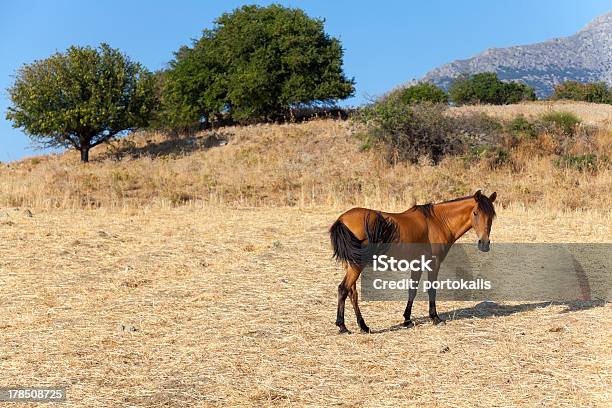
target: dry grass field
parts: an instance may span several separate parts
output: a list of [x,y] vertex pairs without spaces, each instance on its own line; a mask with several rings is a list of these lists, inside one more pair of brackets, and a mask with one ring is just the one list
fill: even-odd
[[[414,329],[386,331],[401,320],[403,302],[362,302],[362,310],[370,326],[381,333],[338,336],[335,325],[336,289],[343,272],[330,258],[327,228],[339,212],[332,208],[234,208],[195,205],[169,209],[87,210],[36,210],[31,217],[21,209],[5,208],[0,214],[0,283],[2,290],[0,345],[0,370],[3,384],[67,385],[67,406],[136,406],[141,407],[222,406],[455,406],[459,407],[558,406],[610,406],[612,313],[611,306],[587,302],[552,305],[545,302],[514,302],[487,306],[471,302],[440,302],[438,308],[449,321],[445,327],[435,327],[426,320],[426,302],[416,302],[415,316],[420,323]],[[586,242],[611,242],[611,217],[578,212],[568,213],[512,208],[501,210],[492,235],[494,241],[562,242],[569,239]],[[349,328],[357,329],[350,306],[346,309]]]
[[[159,134],[141,133],[92,151],[92,163],[81,165],[75,153],[35,157],[0,166],[0,386],[66,385],[68,406],[99,407],[270,406],[609,407],[612,382],[612,309],[607,302],[518,302],[490,303],[439,301],[438,310],[448,324],[435,328],[427,319],[427,302],[415,303],[416,328],[395,331],[394,326],[402,321],[403,302],[361,302],[362,311],[374,334],[337,335],[335,324],[337,286],[344,273],[332,260],[327,228],[342,211],[356,204],[395,212],[426,201],[448,199],[472,193],[478,188],[498,192],[498,217],[493,225],[492,246],[499,242],[612,242],[612,179],[609,167],[592,172],[556,168],[548,155],[539,152],[546,140],[539,139],[514,151],[509,166],[492,169],[485,163],[467,164],[459,158],[450,158],[435,166],[428,163],[389,165],[378,150],[361,151],[355,128],[348,122],[320,120],[307,123],[224,128],[214,133],[230,142],[225,146],[206,148],[209,132],[173,140]],[[559,103],[553,109],[574,111],[587,123],[600,127],[594,142],[599,152],[611,155],[612,132],[608,106]],[[548,105],[537,103],[498,108],[479,107],[492,115],[536,114]],[[357,333],[352,307],[347,303],[347,326]],[[473,233],[467,233],[466,242],[476,242]]]

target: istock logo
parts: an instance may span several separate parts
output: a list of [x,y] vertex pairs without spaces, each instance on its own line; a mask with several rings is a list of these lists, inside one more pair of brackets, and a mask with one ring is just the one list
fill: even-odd
[[415,272],[419,271],[423,272],[432,271],[432,267],[430,265],[434,259],[427,259],[425,255],[421,255],[420,259],[411,259],[413,260],[401,259],[398,260],[392,256],[382,255],[373,255],[373,271],[378,272],[384,272],[388,271],[397,272],[404,272],[411,271]]

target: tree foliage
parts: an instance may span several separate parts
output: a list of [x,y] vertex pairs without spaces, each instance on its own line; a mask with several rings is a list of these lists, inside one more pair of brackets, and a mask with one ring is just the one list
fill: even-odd
[[579,101],[584,101],[596,103],[603,103],[612,104],[612,88],[607,86],[605,82],[585,83],[570,80],[556,85],[552,99],[567,99]]
[[469,76],[465,75],[458,78],[452,83],[449,89],[449,96],[454,103],[459,105],[464,104],[492,104],[499,105],[516,103],[529,100],[535,100],[536,96],[533,88],[525,84],[517,82],[506,82],[499,80],[496,73],[490,72],[486,72]]
[[13,122],[14,127],[23,129],[33,141],[47,147],[73,147],[81,151],[81,161],[88,161],[89,149],[110,139],[124,131],[146,126],[155,107],[154,84],[151,74],[140,65],[106,44],[101,44],[99,48],[71,46],[65,53],[57,53],[46,59],[22,67],[18,72],[13,86],[8,90],[12,104],[8,109],[6,117]]
[[186,128],[197,126],[203,121],[213,121],[223,116],[228,116],[239,122],[268,121],[285,114],[292,108],[322,104],[329,104],[352,95],[354,91],[354,81],[345,77],[342,68],[343,51],[339,40],[324,33],[324,21],[310,18],[302,10],[286,8],[278,5],[272,5],[267,7],[246,6],[220,16],[211,30],[204,30],[202,37],[189,47],[183,47],[177,52],[166,73],[161,112],[162,121],[172,128]]
[[432,83],[425,82],[410,86],[398,92],[401,101],[407,104],[412,104],[424,102],[439,103],[448,103],[448,96],[444,90]]

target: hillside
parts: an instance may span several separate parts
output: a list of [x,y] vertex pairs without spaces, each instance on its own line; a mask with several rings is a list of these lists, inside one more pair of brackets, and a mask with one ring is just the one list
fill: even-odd
[[454,61],[432,70],[421,79],[432,82],[446,89],[454,79],[462,73],[497,72],[500,79],[522,81],[535,88],[539,97],[549,96],[553,91],[553,85],[566,80],[576,80],[582,82],[603,81],[612,86],[612,11],[595,19],[574,35],[529,45],[523,45],[505,48],[495,48],[489,49],[469,59]]
[[[78,153],[72,151],[59,155],[40,156],[0,166],[0,206],[42,208],[76,208],[160,206],[172,206],[195,202],[215,203],[242,206],[305,206],[320,205],[338,207],[361,205],[403,210],[416,201],[420,203],[471,194],[476,188],[498,191],[501,205],[544,206],[553,209],[607,209],[611,188],[609,167],[595,173],[555,167],[552,157],[541,151],[544,145],[552,143],[549,139],[535,140],[514,151],[507,163],[493,169],[486,161],[472,162],[460,157],[446,158],[437,166],[427,163],[390,165],[381,150],[374,148],[363,150],[360,132],[350,121],[318,120],[300,124],[264,125],[224,128],[215,132],[203,132],[193,137],[170,139],[163,134],[137,133],[109,145],[92,149],[92,162],[84,165],[78,162]],[[451,110],[459,114],[467,110],[481,109],[494,116],[509,118],[521,113],[527,116],[554,109],[576,112],[586,124],[597,125],[600,129],[595,142],[601,154],[610,156],[612,106],[581,103],[526,103],[501,107],[468,107]],[[221,145],[215,140],[228,140],[227,145]]]

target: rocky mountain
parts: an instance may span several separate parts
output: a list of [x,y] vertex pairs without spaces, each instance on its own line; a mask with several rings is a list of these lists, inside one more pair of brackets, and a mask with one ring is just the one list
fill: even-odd
[[575,80],[583,82],[603,81],[612,86],[612,11],[595,19],[582,29],[572,36],[554,39],[540,43],[502,48],[491,48],[467,60],[459,60],[446,64],[431,71],[424,76],[420,81],[431,81],[447,90],[455,77],[463,73],[496,72],[501,80],[518,80],[526,83],[535,88],[538,97],[548,97],[553,91],[554,85],[565,80]]

